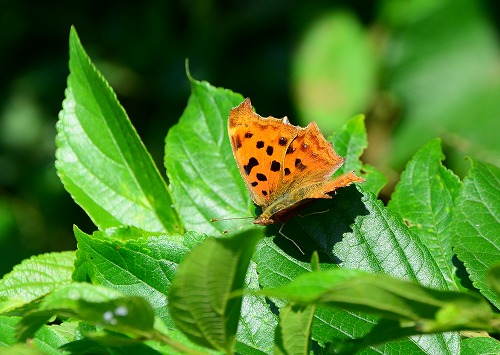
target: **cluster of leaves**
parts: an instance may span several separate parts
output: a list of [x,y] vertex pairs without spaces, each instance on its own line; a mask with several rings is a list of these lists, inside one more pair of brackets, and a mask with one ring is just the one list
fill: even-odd
[[[73,28],[70,37],[70,75],[58,126],[57,170],[66,189],[100,229],[91,236],[74,227],[78,251],[47,254],[25,260],[0,281],[0,337],[2,344],[28,352],[113,353],[239,353],[243,354],[338,353],[459,353],[500,352],[500,342],[489,336],[465,338],[458,331],[473,330],[499,334],[500,276],[500,238],[498,218],[500,214],[500,168],[471,159],[472,169],[463,183],[440,163],[443,157],[438,139],[426,144],[410,161],[387,208],[375,197],[385,183],[385,177],[372,166],[360,164],[359,157],[367,144],[362,115],[354,118],[329,139],[346,161],[342,170],[360,170],[368,182],[340,190],[334,199],[313,204],[305,214],[288,223],[282,231],[305,251],[304,255],[275,229],[250,226],[232,237],[221,238],[221,232],[235,225],[210,223],[212,217],[239,217],[251,215],[254,209],[234,162],[227,135],[226,121],[229,110],[244,100],[241,95],[190,78],[192,93],[181,119],[167,134],[165,160],[169,181],[167,186],[108,84],[90,62]],[[457,276],[465,268],[454,266],[454,254],[463,262],[476,292],[466,290],[464,283],[468,275]]]

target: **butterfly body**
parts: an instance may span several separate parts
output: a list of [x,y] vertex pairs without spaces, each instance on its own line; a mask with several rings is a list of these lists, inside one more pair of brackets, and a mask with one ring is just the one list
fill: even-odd
[[314,199],[332,197],[328,194],[340,187],[347,186],[354,182],[364,182],[363,178],[357,177],[352,171],[331,181],[331,176],[343,164],[344,159],[335,152],[331,143],[324,138],[315,122],[311,122],[308,126],[304,128],[290,124],[287,118],[280,119],[272,117],[263,118],[253,111],[248,98],[229,113],[228,128],[233,153],[242,177],[254,203],[261,207],[263,211],[254,221],[255,224],[266,225],[285,222],[295,214],[300,207]]

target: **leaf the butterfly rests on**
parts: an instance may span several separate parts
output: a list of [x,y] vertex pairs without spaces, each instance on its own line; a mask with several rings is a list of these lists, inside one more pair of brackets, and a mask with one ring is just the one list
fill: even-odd
[[253,111],[249,98],[230,111],[228,123],[228,129],[233,152],[241,175],[254,203],[261,207],[264,212],[254,220],[254,224],[265,225],[285,222],[293,216],[299,206],[314,199],[325,198],[331,198],[330,193],[341,187],[347,186],[354,182],[364,182],[364,179],[351,172],[330,180],[332,174],[342,166],[344,159],[337,154],[333,148],[332,144],[325,139],[315,122],[311,122],[308,126],[304,128],[290,124],[287,117],[280,119],[272,117],[263,118]]

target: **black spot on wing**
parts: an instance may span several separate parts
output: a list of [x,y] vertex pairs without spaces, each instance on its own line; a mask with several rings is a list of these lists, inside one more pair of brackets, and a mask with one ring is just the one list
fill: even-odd
[[257,166],[259,165],[258,161],[255,157],[251,157],[246,165],[243,166],[244,170],[247,175],[249,175],[253,167]]
[[271,167],[271,171],[276,172],[280,171],[281,165],[279,162],[274,160],[273,162],[272,160]]
[[257,173],[256,178],[257,176],[257,180],[262,181],[267,181],[267,179],[266,175],[259,173]]
[[264,147],[264,142],[262,141],[258,141],[256,144],[256,148],[260,149]]
[[299,171],[303,171],[306,167],[301,161],[301,159],[296,159],[295,162],[295,166]]

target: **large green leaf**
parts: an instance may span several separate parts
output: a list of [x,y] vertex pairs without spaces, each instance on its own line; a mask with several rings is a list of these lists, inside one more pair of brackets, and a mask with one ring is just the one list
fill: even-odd
[[[309,253],[314,249],[319,250],[323,269],[331,264],[343,262],[344,267],[386,274],[439,289],[446,289],[447,285],[430,253],[425,246],[392,211],[386,208],[371,194],[361,194],[354,188],[339,189],[327,212],[309,217],[298,217],[288,223],[283,230],[289,238],[293,238],[307,254],[303,257],[293,245],[281,237],[275,238],[274,243],[269,239],[261,243],[256,253],[261,285],[268,287],[273,287],[281,285],[308,271],[309,267],[304,261],[309,260]],[[368,334],[377,323],[377,317],[347,311],[318,309],[313,324],[313,338],[322,344],[349,338],[360,338]],[[452,352],[459,347],[457,332],[422,336],[411,340],[403,340],[389,343],[377,349],[383,353],[390,353],[398,348],[418,352],[431,348],[441,352]]]
[[[208,239],[194,248],[181,265],[174,280],[169,296],[169,309],[177,327],[183,331],[194,342],[229,354],[233,352],[241,307],[242,297],[241,293],[249,264],[257,241],[261,238],[260,234],[253,231],[240,234],[232,238]],[[240,295],[233,295],[234,292],[240,292]]]
[[464,181],[464,187],[456,203],[453,218],[452,246],[459,259],[463,261],[475,287],[498,308],[500,308],[500,297],[488,283],[486,271],[500,261],[500,168],[478,161],[472,160],[472,166],[468,176]]
[[454,201],[460,192],[461,184],[457,176],[451,171],[445,168],[440,161],[445,158],[440,149],[440,141],[436,139],[430,142],[417,152],[404,171],[389,204],[389,208],[397,212],[427,247],[438,266],[449,287],[453,289],[458,289],[454,276],[456,269],[452,264],[451,231],[452,212],[454,205]]
[[210,223],[211,218],[238,217],[246,217],[251,216],[250,199],[236,166],[229,142],[227,127],[227,119],[230,109],[243,102],[243,97],[228,90],[213,87],[206,82],[200,82],[190,78],[191,86],[191,95],[186,108],[178,123],[170,129],[166,139],[166,148],[165,163],[175,204],[187,229],[205,233],[218,235],[229,226],[222,222]]
[[73,27],[70,34],[70,69],[65,98],[57,126],[58,133],[57,138],[56,166],[59,175],[66,189],[100,229],[123,225],[134,225],[145,230],[155,231],[182,232],[182,227],[173,206],[169,192],[151,157],[142,143],[123,108],[119,103],[114,92],[92,63],[83,48]]
[[75,259],[75,252],[62,252],[60,253],[50,253],[32,257],[23,261],[14,267],[13,271],[5,275],[0,281],[0,313],[9,312],[26,305],[42,297],[61,286],[71,282],[71,275],[73,271],[73,263]]
[[92,236],[86,234],[75,228],[75,234],[78,244],[75,279],[83,281],[88,278],[94,283],[106,286],[119,291],[128,296],[139,296],[148,300],[158,316],[168,324],[173,325],[167,309],[167,295],[170,289],[172,280],[176,272],[178,265],[189,250],[186,240],[190,236],[183,236],[154,234],[130,227],[128,228],[116,228],[103,232],[95,232]]

